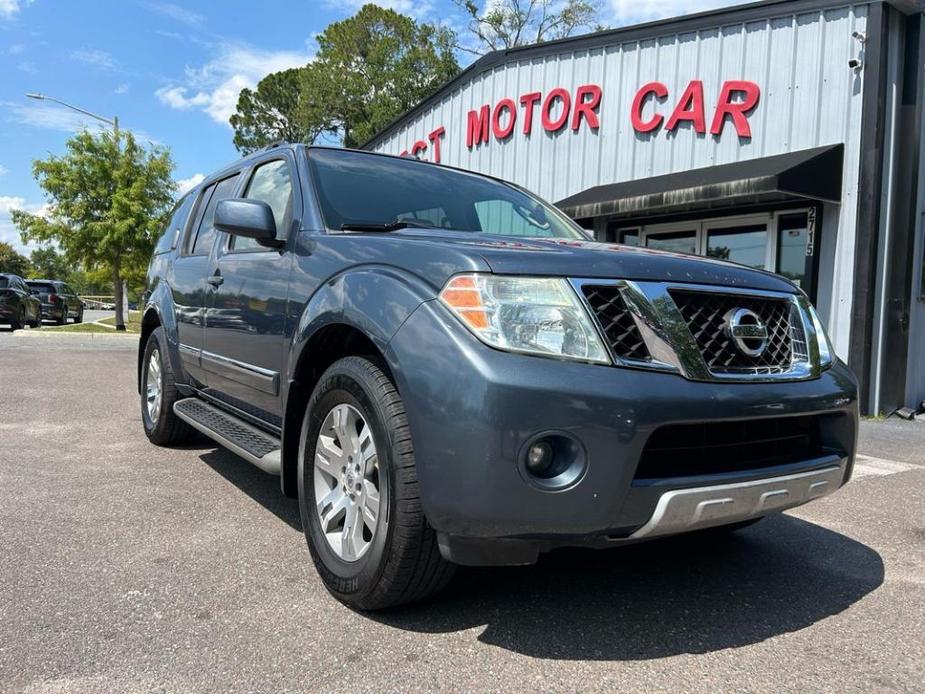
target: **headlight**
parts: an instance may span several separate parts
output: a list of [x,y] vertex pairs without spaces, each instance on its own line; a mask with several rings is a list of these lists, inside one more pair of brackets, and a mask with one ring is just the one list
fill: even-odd
[[590,317],[567,281],[560,278],[541,278],[476,274],[454,276],[441,291],[439,298],[482,341],[498,349],[601,363],[611,363]]
[[834,350],[827,334],[824,326],[814,307],[807,302],[809,313],[817,339],[821,368],[825,369],[831,366],[834,360]]

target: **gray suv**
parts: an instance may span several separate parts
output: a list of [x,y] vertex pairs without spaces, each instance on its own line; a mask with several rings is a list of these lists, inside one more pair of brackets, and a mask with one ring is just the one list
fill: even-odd
[[445,585],[455,566],[530,564],[543,552],[562,546],[606,547],[708,528],[735,529],[833,492],[851,476],[858,420],[856,379],[836,356],[808,297],[783,277],[720,261],[596,242],[559,211],[509,183],[445,166],[357,151],[281,144],[258,153],[211,176],[177,203],[150,262],[138,360],[138,383],[144,432],[156,445],[180,445],[196,429],[280,480],[282,493],[298,498],[309,551],[326,586],[338,599],[361,609],[382,608],[426,597]]

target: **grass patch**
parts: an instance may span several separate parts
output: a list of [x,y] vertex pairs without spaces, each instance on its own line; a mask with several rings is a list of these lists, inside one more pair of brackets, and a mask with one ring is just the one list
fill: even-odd
[[[61,326],[53,326],[43,325],[41,332],[57,332],[80,333],[94,333],[119,334],[114,329],[92,323],[83,323],[79,324],[69,324]],[[139,332],[137,329],[133,332]]]
[[[127,332],[140,333],[142,315],[140,311],[129,311],[125,321],[126,329]],[[100,320],[99,323],[115,326],[115,316]]]
[[[50,326],[44,323],[42,331],[59,332],[115,334],[125,334],[115,330],[115,316],[103,319],[99,323],[87,322],[77,324],[69,323],[62,326]],[[126,333],[140,333],[141,311],[130,311],[126,319]]]

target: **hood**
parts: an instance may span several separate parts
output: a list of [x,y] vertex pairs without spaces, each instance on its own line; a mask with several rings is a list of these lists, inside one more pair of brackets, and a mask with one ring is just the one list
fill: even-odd
[[609,243],[564,239],[515,238],[489,234],[426,229],[405,229],[391,234],[404,238],[454,245],[460,250],[466,249],[479,255],[494,273],[651,281],[704,284],[793,293],[797,291],[794,285],[780,276],[733,263],[714,259]]

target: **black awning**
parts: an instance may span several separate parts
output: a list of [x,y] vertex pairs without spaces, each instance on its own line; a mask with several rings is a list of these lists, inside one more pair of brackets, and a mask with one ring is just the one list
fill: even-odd
[[807,199],[840,203],[844,145],[838,144],[823,147],[648,178],[597,186],[559,201],[556,205],[572,218],[581,219],[603,216],[630,216],[654,212],[678,212],[732,205],[795,199]]

